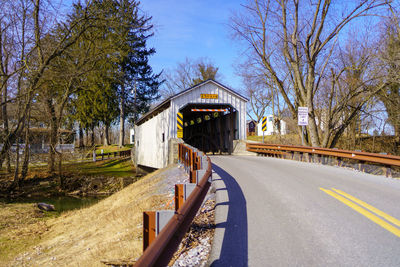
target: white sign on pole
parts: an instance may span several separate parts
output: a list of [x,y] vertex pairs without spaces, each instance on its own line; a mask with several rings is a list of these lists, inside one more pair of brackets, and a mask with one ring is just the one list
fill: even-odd
[[308,124],[308,107],[298,107],[298,125],[303,126],[307,126]]

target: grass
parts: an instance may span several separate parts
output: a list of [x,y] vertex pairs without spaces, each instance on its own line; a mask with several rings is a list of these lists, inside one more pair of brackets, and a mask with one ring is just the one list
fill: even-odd
[[[268,135],[264,136],[264,143],[277,144],[285,144],[296,145],[300,145],[301,143],[300,137],[296,134],[291,133],[293,134],[281,135]],[[262,142],[263,137],[261,136],[248,136],[247,139],[248,140],[259,142]]]
[[27,249],[34,244],[40,241],[40,237],[47,229],[46,221],[58,215],[57,213],[43,213],[31,204],[5,204],[0,202],[0,265],[3,266],[3,263],[10,261],[14,255],[16,255]]
[[[0,218],[2,225],[6,222],[5,226],[1,228],[0,266],[14,266],[18,265],[37,266],[103,266],[99,260],[106,259],[136,259],[142,254],[142,212],[148,210],[154,210],[164,206],[168,199],[167,195],[159,195],[158,191],[162,183],[162,169],[146,176],[140,180],[109,197],[88,208],[67,212],[56,218],[35,218],[31,213],[35,211],[32,206],[11,206],[3,203],[0,210]],[[33,217],[31,221],[18,225],[15,221],[23,222],[23,218],[12,219],[22,212],[26,212],[28,218]],[[31,233],[26,236],[20,233]],[[20,260],[15,260],[16,256]]]
[[134,168],[130,160],[131,159],[124,159],[116,158],[118,159],[113,159],[93,162],[89,162],[69,164],[64,164],[64,172],[67,174],[81,175],[92,176],[98,175],[114,177],[119,177],[132,176],[134,173]]
[[119,146],[115,144],[107,146],[96,146],[96,154],[100,154],[102,149],[103,149],[103,153],[107,153],[120,151],[123,150],[130,150],[132,147],[132,145],[127,145],[121,148],[119,148]]
[[[134,175],[135,168],[132,164],[130,159],[126,158],[115,158],[107,159],[103,160],[99,160],[95,162],[73,162],[63,163],[62,168],[63,175],[70,176],[82,175],[89,176],[94,176],[99,175],[111,177],[125,177]],[[47,166],[45,165],[43,166],[35,166],[30,168],[27,178],[28,179],[35,177],[38,178],[46,178],[48,175],[47,170]],[[4,179],[11,179],[11,177],[7,178],[6,174],[4,169],[0,174],[4,176],[3,180]]]

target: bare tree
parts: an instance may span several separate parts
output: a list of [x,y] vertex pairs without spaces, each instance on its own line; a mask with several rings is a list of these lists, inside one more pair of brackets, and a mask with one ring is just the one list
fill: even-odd
[[400,26],[398,13],[391,7],[392,15],[386,22],[385,29],[380,48],[379,58],[377,64],[377,68],[383,72],[384,78],[387,85],[379,92],[378,96],[384,105],[388,116],[388,121],[393,127],[395,136],[394,153],[397,153],[400,145]]
[[[22,0],[18,1],[2,1],[5,3],[15,5],[2,10],[3,14],[2,19],[9,23],[7,28],[13,33],[8,35],[8,40],[12,41],[8,62],[8,66],[14,66],[8,73],[20,75],[11,82],[4,82],[1,86],[12,86],[14,94],[15,102],[18,106],[18,110],[14,117],[12,128],[8,133],[3,134],[3,146],[0,153],[0,165],[1,167],[7,154],[11,146],[20,136],[29,118],[28,114],[42,84],[44,75],[52,61],[60,56],[73,44],[74,44],[90,25],[91,19],[87,14],[87,7],[82,7],[82,13],[80,19],[73,22],[58,22],[50,23],[51,19],[51,15],[49,11],[53,6],[48,2],[37,0]],[[49,35],[56,24],[58,31],[63,33],[56,41],[51,48],[47,49],[44,44],[45,37]],[[7,106],[11,99],[2,102],[2,106]],[[3,55],[2,59],[4,63],[5,58]]]
[[[297,110],[299,106],[308,106],[309,120],[306,138],[308,144],[315,146],[321,146],[320,131],[317,126],[315,95],[321,87],[321,82],[331,75],[326,74],[326,70],[332,62],[331,56],[336,47],[338,36],[345,26],[355,19],[368,15],[373,11],[386,4],[386,1],[366,0],[358,2],[346,2],[347,6],[342,3],[336,5],[329,0],[320,0],[315,3],[309,3],[305,1],[289,0],[272,1],[268,0],[259,1],[255,0],[247,3],[241,13],[234,15],[231,20],[231,26],[236,37],[247,43],[249,48],[256,54],[259,61],[275,84],[291,113],[293,118],[297,118]],[[299,127],[299,134],[302,134]]]
[[366,111],[367,105],[381,88],[378,77],[371,65],[372,60],[371,49],[357,40],[348,39],[345,50],[340,49],[336,57],[336,67],[330,70],[331,76],[321,83],[320,89],[315,97],[315,111],[318,121],[322,123],[321,127],[322,140],[321,145],[324,147],[334,147],[346,129],[349,136],[353,141],[352,147],[354,148],[356,135],[360,133],[361,129],[361,114]]
[[216,67],[212,61],[206,58],[201,58],[194,60],[186,58],[184,62],[178,63],[175,69],[171,70],[165,70],[163,73],[163,78],[165,81],[160,90],[163,99],[167,98],[196,84],[209,79],[219,80],[221,77],[218,71],[218,67]]
[[249,99],[247,114],[251,119],[259,123],[266,113],[268,107],[272,101],[271,84],[270,82],[266,80],[266,75],[264,74],[262,68],[257,67],[257,62],[254,62],[252,57],[245,62],[237,65],[236,74],[242,77],[242,80],[245,87],[245,94]]

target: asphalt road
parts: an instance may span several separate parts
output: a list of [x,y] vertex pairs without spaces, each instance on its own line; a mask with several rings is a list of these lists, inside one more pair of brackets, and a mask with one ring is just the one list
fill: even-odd
[[216,231],[209,262],[210,266],[400,266],[400,180],[371,175],[342,168],[302,162],[272,158],[249,156],[212,156],[213,170],[213,183],[217,191],[216,222]]

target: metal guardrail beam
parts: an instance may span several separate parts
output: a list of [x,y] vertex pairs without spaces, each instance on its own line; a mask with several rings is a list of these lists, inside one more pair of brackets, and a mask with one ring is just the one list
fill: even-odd
[[368,162],[381,164],[387,166],[400,166],[400,156],[389,155],[373,153],[354,151],[335,149],[323,148],[315,147],[293,146],[289,145],[267,144],[256,143],[252,144],[247,142],[246,149],[251,152],[262,153],[268,154],[268,149],[270,152],[274,151],[295,152],[304,153],[315,154],[327,156],[331,156],[341,158],[345,158]]
[[[179,209],[175,213],[174,215],[152,243],[145,249],[143,254],[136,263],[135,266],[167,266],[170,260],[177,249],[182,239],[188,230],[209,189],[210,185],[209,177],[212,175],[212,167],[210,159],[207,156],[207,166],[203,166],[204,174],[198,182],[196,186],[190,195]],[[178,152],[179,154],[179,160],[184,166],[186,172],[193,175],[198,169],[200,167],[201,157],[196,149],[187,145],[179,144]]]

